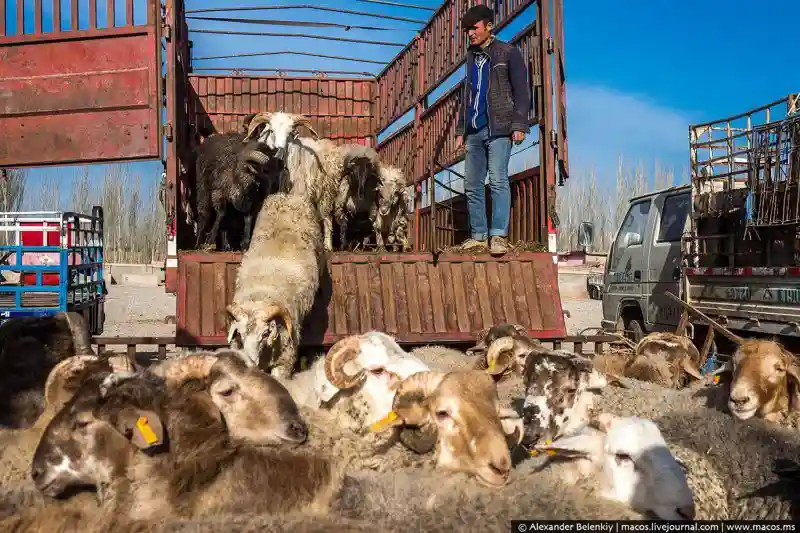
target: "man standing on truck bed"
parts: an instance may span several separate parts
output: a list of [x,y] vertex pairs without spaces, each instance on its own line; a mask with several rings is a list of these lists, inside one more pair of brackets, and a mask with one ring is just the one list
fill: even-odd
[[[466,32],[470,42],[466,59],[466,97],[460,111],[456,128],[457,142],[459,147],[465,144],[465,186],[471,235],[460,247],[466,251],[476,251],[486,247],[487,238],[491,238],[489,251],[493,255],[503,255],[508,249],[507,241],[511,199],[508,172],[512,143],[520,144],[528,132],[528,111],[530,107],[530,97],[525,63],[517,46],[498,40],[492,33],[494,26],[494,12],[484,5],[476,5],[467,11],[461,21],[462,30]],[[485,193],[485,182],[487,168],[492,202],[491,227],[487,228]]]

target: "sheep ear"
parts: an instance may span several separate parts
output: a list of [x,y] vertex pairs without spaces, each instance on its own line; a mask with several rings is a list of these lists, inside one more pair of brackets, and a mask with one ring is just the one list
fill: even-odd
[[513,448],[521,443],[524,435],[524,424],[522,418],[516,417],[517,418],[510,417],[508,418],[502,418],[501,423],[509,448]]
[[579,432],[561,437],[551,443],[536,447],[536,450],[551,451],[558,455],[573,458],[589,458],[597,456],[602,450],[604,443],[604,437],[603,433],[585,425]]
[[597,371],[597,370],[593,368],[588,372],[587,383],[587,389],[591,390],[596,392],[603,389],[609,385],[609,381],[603,373]]

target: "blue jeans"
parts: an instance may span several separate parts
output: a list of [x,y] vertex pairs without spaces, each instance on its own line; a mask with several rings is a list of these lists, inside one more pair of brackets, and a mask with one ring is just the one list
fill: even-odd
[[[510,137],[501,137],[489,138],[488,128],[485,127],[477,132],[467,134],[465,141],[465,187],[471,235],[473,239],[482,241],[491,236],[508,236],[511,197],[508,167],[511,153],[512,141]],[[485,181],[487,171],[492,204],[491,227],[487,229],[485,191]]]

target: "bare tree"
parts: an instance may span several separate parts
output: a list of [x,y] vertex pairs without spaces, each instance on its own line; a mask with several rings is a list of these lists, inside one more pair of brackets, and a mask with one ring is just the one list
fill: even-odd
[[[581,222],[591,222],[594,226],[594,242],[590,251],[606,253],[610,248],[617,230],[627,212],[629,201],[632,197],[669,187],[674,186],[674,170],[662,167],[659,161],[655,161],[653,177],[648,176],[641,163],[634,167],[627,165],[621,155],[618,159],[615,179],[613,185],[610,176],[600,176],[594,168],[583,174],[579,173],[571,177],[565,186],[559,189],[556,201],[560,222],[558,229],[558,241],[560,250],[573,250],[578,248],[578,228]],[[682,169],[682,182],[686,182],[686,170]]]

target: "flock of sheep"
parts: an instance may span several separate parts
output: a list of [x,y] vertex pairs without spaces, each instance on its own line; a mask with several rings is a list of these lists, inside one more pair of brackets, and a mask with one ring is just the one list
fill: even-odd
[[[377,330],[344,338],[304,370],[296,371],[301,325],[312,307],[332,244],[333,219],[341,226],[366,212],[380,244],[404,242],[407,223],[405,183],[398,169],[383,165],[369,147],[339,146],[317,137],[305,116],[263,112],[248,119],[246,132],[210,135],[199,148],[196,207],[198,242],[216,242],[216,233],[236,229],[237,212],[243,224],[243,254],[232,303],[226,308],[230,348],[188,354],[147,365],[92,350],[85,321],[76,313],[5,321],[0,328],[0,532],[243,532],[254,531],[333,532],[506,531],[514,519],[641,519],[800,518],[793,482],[800,471],[800,436],[795,423],[800,397],[800,362],[773,340],[742,340],[730,363],[708,377],[700,373],[700,353],[688,339],[670,334],[649,334],[628,357],[608,353],[589,357],[543,346],[517,324],[498,324],[481,332],[468,352],[430,345],[406,351],[390,336]],[[308,127],[314,138],[299,136],[299,127]]]
[[468,353],[441,346],[423,346],[407,352],[385,333],[374,331],[342,339],[304,371],[277,377],[259,368],[242,350],[201,351],[139,367],[138,362],[93,353],[81,315],[69,313],[47,318],[12,319],[0,326],[0,373],[6,410],[0,450],[0,530],[7,532],[138,531],[259,531],[334,532],[505,531],[513,519],[797,519],[800,436],[793,424],[799,372],[797,360],[771,340],[742,341],[728,367],[691,381],[697,353],[679,337],[656,333],[645,338],[630,357],[621,360],[548,349],[515,324],[499,324],[482,332]]
[[[333,221],[338,222],[342,247],[347,248],[347,228],[351,222],[366,218],[370,222],[378,247],[400,246],[402,251],[408,250],[408,194],[403,173],[396,167],[384,164],[372,148],[355,144],[337,145],[327,139],[320,139],[306,116],[276,112],[253,114],[246,118],[242,132],[209,135],[197,150],[196,209],[188,211],[197,218],[197,245],[215,243],[220,227],[225,235],[243,221],[242,245],[244,252],[237,276],[234,295],[226,310],[229,346],[243,351],[253,363],[277,377],[289,377],[296,365],[303,321],[313,307],[328,260],[327,254],[333,251]],[[299,135],[302,129],[307,129],[312,137]],[[227,235],[222,242],[231,245]],[[207,232],[213,214],[214,222]]]
[[[407,250],[409,224],[407,206],[409,197],[403,173],[399,168],[382,163],[374,149],[358,144],[336,144],[328,139],[320,139],[307,116],[279,112],[268,113],[254,113],[245,117],[244,131],[223,133],[209,132],[196,148],[196,185],[186,192],[191,198],[186,210],[188,224],[194,227],[197,238],[196,247],[215,247],[221,230],[223,250],[247,249],[254,231],[253,224],[262,208],[263,200],[275,192],[303,197],[313,205],[323,225],[324,245],[327,251],[333,251],[333,219],[340,228],[340,249],[348,249],[348,227],[355,222],[369,222],[378,250],[387,245],[397,250]],[[231,236],[241,232],[241,241],[233,244]],[[312,137],[299,135],[304,128]]]

